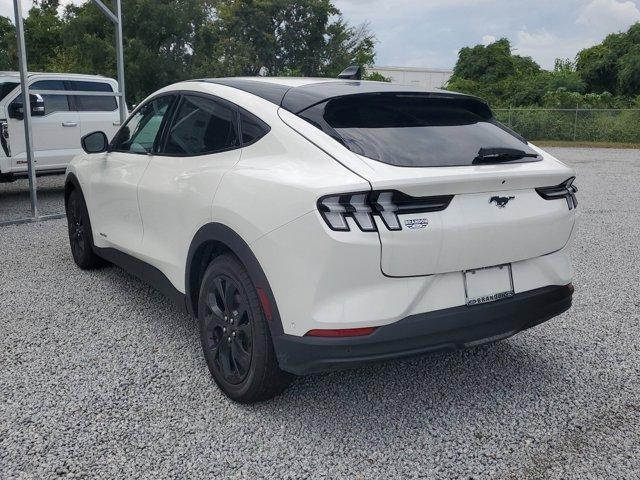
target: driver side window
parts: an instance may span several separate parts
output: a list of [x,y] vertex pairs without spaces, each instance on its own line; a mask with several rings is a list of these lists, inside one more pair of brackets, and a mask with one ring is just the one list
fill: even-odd
[[136,113],[132,115],[119,132],[113,143],[112,151],[126,152],[140,154],[144,154],[151,153],[160,130],[164,116],[175,97],[171,95],[166,95],[150,102],[142,106]]

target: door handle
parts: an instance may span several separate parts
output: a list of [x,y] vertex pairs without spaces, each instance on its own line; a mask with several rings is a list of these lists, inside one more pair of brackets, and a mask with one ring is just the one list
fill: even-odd
[[113,124],[113,126],[120,126],[121,124],[121,122],[119,121],[114,121]]
[[65,127],[75,127],[79,124],[76,122],[62,122],[62,126]]

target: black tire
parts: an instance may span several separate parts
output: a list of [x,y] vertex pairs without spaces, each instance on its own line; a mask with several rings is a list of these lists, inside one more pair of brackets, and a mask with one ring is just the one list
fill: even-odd
[[213,259],[206,270],[201,284],[198,305],[198,315],[202,348],[210,372],[220,389],[232,400],[242,403],[252,403],[269,399],[279,394],[291,383],[293,376],[281,370],[278,365],[268,325],[261,307],[257,292],[245,268],[233,255],[225,254]]
[[82,193],[75,188],[70,194],[67,203],[66,215],[67,215],[69,238],[72,255],[74,261],[78,267],[84,270],[91,269],[101,266],[103,262],[95,253],[93,249],[92,231],[88,213]]

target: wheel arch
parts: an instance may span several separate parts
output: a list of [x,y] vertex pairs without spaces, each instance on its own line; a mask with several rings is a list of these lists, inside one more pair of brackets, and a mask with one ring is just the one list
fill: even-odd
[[254,285],[258,291],[259,297],[273,337],[284,333],[281,320],[274,295],[264,271],[249,245],[232,229],[222,223],[210,223],[201,227],[194,236],[188,252],[185,274],[185,293],[187,308],[193,316],[197,317],[199,291],[201,280],[207,267],[212,259],[224,253],[231,253],[244,265]]
[[64,202],[65,210],[66,212],[69,197],[70,197],[72,191],[77,190],[82,194],[82,190],[80,184],[80,183],[75,174],[69,173],[65,179],[64,192]]

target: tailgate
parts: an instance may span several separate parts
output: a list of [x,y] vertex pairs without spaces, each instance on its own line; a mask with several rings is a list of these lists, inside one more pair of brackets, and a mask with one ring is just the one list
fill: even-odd
[[436,212],[399,215],[402,230],[390,231],[379,222],[378,229],[382,246],[381,267],[385,274],[391,276],[416,276],[465,270],[519,261],[547,254],[563,248],[569,239],[574,225],[574,210],[569,210],[567,202],[545,200],[533,189],[526,189],[455,195],[446,209]]

